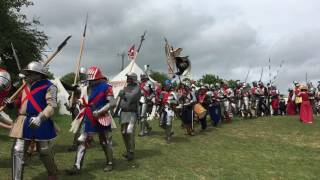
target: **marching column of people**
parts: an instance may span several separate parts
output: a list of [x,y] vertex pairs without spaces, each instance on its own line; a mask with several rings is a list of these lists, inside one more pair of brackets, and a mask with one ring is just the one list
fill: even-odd
[[[207,130],[207,118],[210,118],[212,126],[216,127],[223,123],[231,123],[233,118],[237,116],[243,119],[274,115],[295,115],[299,112],[299,118],[301,122],[308,124],[313,123],[313,114],[319,114],[320,98],[320,82],[316,89],[311,83],[304,85],[294,81],[294,88],[289,89],[287,99],[280,93],[275,85],[269,82],[266,87],[263,82],[253,82],[251,88],[248,83],[236,81],[234,88],[225,81],[214,84],[202,84],[198,86],[189,80],[174,82],[166,80],[162,89],[151,80],[147,74],[141,74],[139,83],[137,74],[131,72],[127,74],[126,85],[118,94],[118,98],[114,99],[113,89],[99,67],[93,66],[88,69],[80,68],[80,81],[76,86],[71,86],[67,89],[75,93],[74,99],[70,100],[71,104],[65,104],[72,113],[71,132],[75,133],[72,149],[76,150],[74,163],[71,169],[66,172],[71,175],[80,173],[83,166],[86,152],[93,139],[94,135],[98,135],[100,144],[106,159],[104,171],[112,171],[114,163],[112,141],[112,113],[114,109],[119,110],[120,128],[125,148],[123,156],[126,160],[131,161],[135,159],[135,134],[136,124],[140,123],[138,136],[152,135],[151,126],[148,121],[154,119],[158,113],[160,127],[164,129],[165,142],[170,143],[174,134],[173,123],[175,117],[180,118],[186,135],[194,136],[199,123],[201,131]],[[35,142],[40,158],[48,173],[48,179],[57,179],[58,168],[55,163],[52,140],[57,136],[58,127],[51,118],[54,114],[54,110],[57,106],[57,88],[48,78],[47,68],[41,62],[32,62],[22,71],[25,84],[18,98],[12,102],[6,97],[12,85],[10,76],[6,70],[0,68],[0,101],[2,105],[6,105],[11,108],[18,107],[18,119],[13,122],[7,114],[0,112],[0,122],[2,127],[11,128],[10,136],[14,138],[12,153],[12,179],[18,180],[23,179],[23,173],[26,152],[31,143]]]

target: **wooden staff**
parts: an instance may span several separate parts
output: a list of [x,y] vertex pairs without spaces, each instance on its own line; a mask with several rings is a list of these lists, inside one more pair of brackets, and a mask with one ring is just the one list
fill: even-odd
[[[80,49],[79,56],[76,62],[77,64],[76,63],[76,68],[74,80],[73,85],[74,87],[77,83],[77,81],[79,77],[79,73],[81,62],[82,56],[83,54],[84,44],[86,33],[87,25],[88,15],[87,13],[86,18],[85,25],[82,38],[80,46]],[[70,105],[72,108],[74,101],[74,90],[71,95],[70,101]]]

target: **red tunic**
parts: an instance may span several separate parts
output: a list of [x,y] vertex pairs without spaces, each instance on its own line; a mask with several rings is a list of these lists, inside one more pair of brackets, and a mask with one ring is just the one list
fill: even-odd
[[292,101],[293,93],[289,93],[288,98],[287,105],[286,109],[287,115],[296,115],[296,110],[294,102]]

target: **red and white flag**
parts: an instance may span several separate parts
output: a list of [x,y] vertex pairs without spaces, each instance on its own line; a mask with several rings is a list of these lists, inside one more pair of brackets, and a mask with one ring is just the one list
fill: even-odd
[[130,60],[134,60],[136,58],[137,52],[135,49],[135,45],[132,45],[130,49],[128,51],[128,57]]

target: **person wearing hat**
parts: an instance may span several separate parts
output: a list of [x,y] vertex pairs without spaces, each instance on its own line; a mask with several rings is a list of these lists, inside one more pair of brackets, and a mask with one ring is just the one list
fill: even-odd
[[9,136],[16,138],[12,150],[12,179],[23,179],[23,168],[25,160],[25,155],[26,149],[32,141],[35,141],[38,152],[39,152],[40,158],[48,173],[48,179],[57,179],[57,167],[55,163],[52,140],[56,137],[56,131],[54,127],[54,123],[51,117],[54,113],[54,111],[57,106],[57,87],[48,80],[48,72],[46,67],[40,62],[32,61],[25,69],[21,70],[25,77],[26,84],[20,95],[16,100],[15,103],[19,108],[19,114],[11,132]]
[[177,103],[177,101],[178,99],[176,94],[172,87],[172,83],[170,79],[166,80],[164,84],[164,88],[160,96],[161,101],[160,110],[160,127],[164,129],[165,131],[165,138],[167,143],[170,143],[171,141],[171,137],[173,134],[172,126],[172,122],[174,117],[174,109]]
[[[72,91],[70,92],[74,93],[73,99],[72,101],[70,100],[71,96],[70,94],[69,99],[68,97],[69,103],[64,104],[66,108],[71,114],[71,116],[72,120],[76,119],[76,118],[80,111],[80,108],[79,103],[75,103],[76,100],[80,98],[81,92],[87,85],[87,79],[86,68],[84,67],[80,67],[79,72],[79,78],[80,80],[75,86],[69,85],[62,81],[61,82],[64,87],[67,91]],[[80,131],[79,131],[74,134],[72,144],[68,149],[68,151],[76,151],[78,146],[78,139],[80,135]]]
[[210,103],[211,105],[211,100],[209,95],[207,93],[208,89],[204,86],[201,86],[197,94],[197,103],[200,103],[202,106],[206,111],[204,115],[202,116],[204,117],[199,117],[200,125],[201,123],[201,129],[204,130],[207,128],[207,123],[206,119],[208,110],[209,108]]
[[129,72],[131,73],[126,74],[127,78],[127,85],[124,89],[120,91],[118,96],[121,98],[120,103],[121,113],[120,111],[121,132],[123,139],[125,145],[126,151],[122,156],[126,159],[124,160],[130,161],[134,159],[135,147],[135,125],[139,117],[140,113],[140,109],[139,102],[141,95],[141,91],[139,86],[137,82],[137,76],[138,75],[133,72]]
[[250,110],[251,108],[251,113],[253,117],[257,117],[258,113],[259,96],[258,89],[258,85],[256,81],[254,81],[253,80],[252,85],[250,92],[251,106]]
[[221,84],[221,88],[219,92],[219,96],[221,100],[222,104],[223,120],[228,123],[231,122],[233,115],[231,108],[231,106],[230,99],[234,97],[234,93],[232,89],[230,88],[229,87],[227,82],[225,81],[223,82],[222,80]]
[[[10,74],[5,70],[6,69],[0,68],[0,105],[2,106],[9,103],[7,99],[7,97],[11,89],[11,78]],[[13,121],[12,120],[4,111],[1,111],[0,114],[0,127],[6,128],[7,129],[11,129]]]
[[302,100],[300,108],[300,121],[304,123],[309,124],[313,123],[313,114],[312,107],[310,103],[308,92],[308,87],[304,85],[301,85],[300,88],[301,91],[299,92],[298,96],[301,97]]
[[104,76],[99,68],[95,66],[91,66],[87,71],[87,79],[88,83],[84,89],[81,93],[80,98],[77,102],[79,103],[81,108],[79,113],[75,120],[73,120],[72,125],[70,131],[74,133],[78,132],[80,127],[80,135],[78,139],[78,145],[74,164],[72,168],[66,172],[70,175],[78,174],[82,168],[84,160],[87,147],[90,142],[95,134],[98,134],[100,144],[106,158],[106,163],[104,171],[111,171],[113,168],[113,153],[112,144],[111,123],[112,119],[109,112],[115,105],[112,86],[106,81],[106,77]]
[[294,90],[293,88],[294,96],[294,101],[296,109],[296,112],[299,112],[300,111],[300,107],[302,100],[303,99],[299,96],[300,90],[300,84],[296,81],[292,82],[294,83]]

